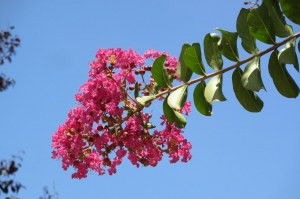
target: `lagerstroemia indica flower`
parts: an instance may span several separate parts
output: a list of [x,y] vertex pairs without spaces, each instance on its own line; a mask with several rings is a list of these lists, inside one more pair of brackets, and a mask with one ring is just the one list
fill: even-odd
[[[70,110],[67,118],[64,124],[60,125],[55,133],[52,137],[53,158],[62,160],[62,166],[65,170],[72,166],[76,171],[72,175],[73,178],[86,178],[89,171],[96,171],[100,176],[107,172],[111,175],[116,173],[116,167],[121,164],[124,157],[127,157],[133,165],[156,166],[162,158],[164,153],[168,155],[172,164],[180,160],[186,162],[191,159],[190,149],[192,145],[183,137],[183,130],[175,125],[168,122],[165,116],[161,116],[161,125],[157,128],[153,128],[151,122],[152,114],[144,112],[143,108],[135,99],[132,95],[133,90],[138,88],[141,95],[149,95],[151,90],[154,86],[154,80],[150,77],[146,83],[145,73],[151,71],[151,66],[145,66],[146,59],[154,59],[164,54],[167,57],[164,65],[170,75],[176,78],[177,59],[164,52],[149,50],[143,56],[132,50],[123,50],[119,48],[115,49],[100,49],[96,54],[96,59],[90,63],[89,78],[85,84],[80,87],[80,91],[74,96],[80,105]],[[181,112],[187,115],[190,111],[191,102],[186,102]],[[142,78],[141,82],[137,81]]]

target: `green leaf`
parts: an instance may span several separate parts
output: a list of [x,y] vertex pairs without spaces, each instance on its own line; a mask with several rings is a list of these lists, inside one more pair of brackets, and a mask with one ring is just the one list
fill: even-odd
[[156,127],[156,126],[151,123],[142,123],[142,126],[147,129],[152,129]]
[[164,66],[164,63],[166,59],[166,55],[162,55],[154,61],[151,71],[152,75],[153,78],[158,85],[159,86],[162,88],[167,88],[169,86],[170,82],[168,74]]
[[136,99],[139,95],[139,84],[137,81],[135,84],[134,95],[134,96]]
[[225,30],[218,28],[215,29],[218,30],[222,33],[222,37],[220,45],[220,49],[221,49],[223,55],[228,59],[232,61],[239,61],[239,57],[237,47],[237,43],[238,33],[236,32],[229,32]]
[[300,54],[300,41],[298,41],[298,50]]
[[209,81],[205,89],[205,94],[204,92],[205,98],[206,98],[208,102],[219,101],[226,101],[226,99],[223,93],[222,88],[222,75],[218,75],[213,77],[209,80]]
[[168,104],[172,109],[177,110],[181,110],[185,103],[187,98],[187,91],[188,85],[185,85],[177,89],[170,94],[168,98]]
[[277,0],[266,0],[262,1],[264,2],[269,12],[269,16],[271,17],[274,27],[275,35],[282,38],[290,36],[290,26],[286,24],[286,22],[282,12],[281,12],[279,4]]
[[238,68],[233,72],[232,79],[233,85],[233,89],[235,93],[236,97],[242,106],[247,110],[251,112],[260,112],[264,105],[262,100],[257,96],[255,92],[245,89],[243,85],[242,86],[241,78],[243,74],[243,71],[239,68]]
[[260,63],[260,57],[256,57],[250,61],[245,68],[245,70],[242,76],[241,81],[245,89],[253,91],[258,91],[261,89],[265,89],[264,85],[263,84],[261,76]]
[[137,97],[136,99],[142,106],[146,106],[148,103],[154,99],[156,98],[153,96],[143,96],[141,97]]
[[217,34],[213,33],[210,33],[206,35],[204,39],[204,50],[205,58],[208,64],[211,68],[215,70],[219,70],[222,69],[223,65],[222,54],[218,47],[218,43],[219,43],[221,39]]
[[175,118],[175,114],[173,109],[168,105],[167,100],[169,98],[166,98],[163,103],[163,112],[168,122],[172,124],[173,122],[174,124]]
[[184,128],[186,125],[186,120],[184,116],[180,113],[174,110],[169,106],[167,102],[168,98],[168,97],[164,100],[163,107],[163,111],[166,118],[169,123],[171,124],[175,122],[176,127],[180,128]]
[[250,12],[248,9],[242,8],[244,9],[241,9],[237,19],[236,27],[238,34],[242,41],[241,45],[248,53],[253,54],[257,53],[258,51],[255,40],[252,36],[250,32],[249,27],[247,23],[247,17]]
[[280,0],[280,4],[284,13],[291,21],[295,23],[300,24],[300,1],[298,0]]
[[280,94],[286,97],[291,98],[296,98],[299,94],[299,88],[295,81],[293,79],[288,72],[285,66],[285,64],[281,64],[278,59],[278,51],[276,50],[271,54],[268,67],[269,68],[269,72],[273,80],[275,86]]
[[295,40],[289,40],[291,41],[287,42],[285,48],[281,49],[278,55],[279,61],[282,64],[293,64],[294,68],[298,71],[299,71],[299,65],[298,58],[296,53],[295,44]]
[[198,59],[200,63],[201,67],[202,65],[201,69],[202,69],[205,75],[205,70],[204,65],[202,60],[202,56],[201,47],[199,43],[193,43],[192,45],[195,49],[197,56],[198,54]]
[[189,47],[185,50],[184,59],[185,64],[189,67],[189,69],[196,73],[196,74],[206,76],[205,71],[201,56],[201,52],[200,45],[198,44],[193,44],[193,45]]
[[181,52],[179,58],[177,69],[177,73],[179,78],[184,82],[185,82],[185,83],[189,81],[193,73],[188,67],[185,63],[184,60],[184,56],[185,50],[189,47],[191,46],[188,44],[184,44],[182,47]]
[[268,11],[264,3],[262,3],[261,6],[256,9],[252,9],[248,15],[247,17],[247,21],[249,26],[249,29],[253,37],[261,41],[262,42],[269,44],[274,44],[275,42],[275,34],[273,25],[272,20],[268,13]]
[[149,91],[150,93],[157,94],[160,88],[161,88],[155,81],[153,87],[151,91]]
[[195,107],[196,107],[198,111],[202,114],[206,116],[211,116],[212,114],[212,104],[206,100],[205,95],[204,97],[204,92],[206,85],[204,81],[202,81],[196,86],[193,94]]
[[185,127],[187,122],[185,117],[184,116],[184,115],[177,111],[174,111],[175,115],[175,123],[176,127],[180,128],[184,128]]

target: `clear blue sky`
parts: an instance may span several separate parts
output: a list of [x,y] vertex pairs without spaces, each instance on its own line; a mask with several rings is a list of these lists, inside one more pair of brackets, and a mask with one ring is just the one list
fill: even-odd
[[[140,0],[112,1],[92,0],[82,1],[66,0],[62,1],[54,0],[49,1],[29,0],[0,0],[0,29],[12,25],[16,27],[15,31],[21,38],[22,44],[12,62],[1,67],[1,72],[16,79],[15,86],[0,94],[0,159],[7,158],[21,150],[26,151],[22,168],[17,174],[17,179],[26,185],[26,190],[21,190],[20,198],[38,198],[42,193],[42,186],[47,185],[52,189],[53,183],[61,199],[102,198],[121,198],[142,199],[165,198],[180,199],[184,198],[223,199],[300,199],[300,142],[299,119],[300,103],[299,99],[286,99],[276,91],[267,70],[267,55],[262,62],[262,71],[267,92],[261,90],[259,94],[265,103],[263,111],[257,114],[249,113],[242,108],[234,96],[231,83],[231,73],[226,74],[224,80],[224,93],[228,100],[222,103],[214,103],[213,117],[205,117],[197,113],[193,106],[184,135],[193,143],[192,160],[187,163],[170,164],[166,158],[156,167],[137,168],[126,161],[119,167],[116,176],[99,176],[92,174],[87,179],[79,180],[70,179],[72,171],[63,171],[60,161],[51,159],[51,136],[59,125],[65,121],[68,110],[76,105],[74,95],[87,79],[88,66],[98,48],[120,47],[125,49],[132,48],[141,53],[150,48],[167,51],[177,56],[184,42],[202,42],[206,33],[215,31],[216,26],[235,32],[235,20],[240,9],[243,5],[243,0],[238,1],[160,0],[144,1]],[[153,108],[153,114],[159,116],[161,104],[156,104]],[[289,70],[300,85],[299,76],[290,65]],[[240,49],[240,54],[243,59],[249,56]],[[231,62],[226,62],[224,66],[229,66]]]

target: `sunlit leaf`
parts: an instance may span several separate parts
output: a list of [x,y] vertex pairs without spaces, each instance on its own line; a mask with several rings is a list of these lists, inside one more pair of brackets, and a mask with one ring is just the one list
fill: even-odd
[[169,106],[167,102],[167,98],[166,98],[163,103],[163,111],[166,118],[169,123],[171,123],[171,124],[175,122],[175,117],[174,110]]
[[146,106],[148,102],[152,101],[152,100],[156,98],[153,96],[143,96],[141,97],[137,97],[136,99],[142,106]]
[[295,23],[300,24],[300,1],[298,0],[280,0],[280,4],[284,13],[291,21]]
[[184,116],[184,115],[177,111],[174,111],[175,117],[175,123],[176,127],[180,128],[184,128],[185,127],[187,122],[185,117]]
[[184,60],[184,56],[185,50],[189,47],[191,46],[188,44],[184,44],[182,47],[181,52],[179,58],[177,69],[177,73],[179,78],[184,82],[188,82],[189,81],[191,77],[193,72],[191,71],[185,63]]
[[163,88],[167,88],[169,86],[170,82],[168,74],[164,66],[164,63],[166,59],[166,55],[162,55],[154,61],[151,71],[152,75],[153,78],[158,85]]
[[268,67],[269,68],[269,72],[277,89],[279,93],[286,97],[291,98],[296,98],[299,94],[299,88],[295,81],[293,79],[288,72],[285,66],[285,64],[281,64],[278,59],[278,51],[275,51],[271,54]]
[[193,45],[189,47],[185,50],[184,59],[185,64],[189,67],[189,69],[196,73],[196,74],[201,75],[206,75],[205,72],[204,67],[201,56],[201,52],[200,45],[198,44],[193,44]]
[[187,91],[188,85],[185,85],[181,87],[172,92],[169,96],[167,101],[170,107],[175,110],[181,110],[185,103],[187,98]]
[[205,58],[209,66],[215,70],[219,70],[222,69],[223,63],[222,57],[222,53],[219,49],[218,45],[221,39],[217,34],[213,33],[210,33],[206,35],[204,39],[204,50]]
[[247,17],[247,21],[249,26],[249,29],[253,37],[261,41],[262,42],[269,44],[274,44],[275,42],[275,34],[272,20],[268,13],[268,11],[264,3],[262,3],[258,8],[254,9],[251,10]]
[[[153,89],[152,87],[151,93],[155,94],[159,93],[158,92],[161,87],[155,82],[154,81]],[[149,92],[150,92],[150,91],[149,90]]]
[[277,0],[266,0],[262,1],[264,2],[269,12],[269,14],[273,22],[274,27],[275,35],[279,37],[286,37],[290,36],[291,31],[290,33],[291,28],[288,24],[287,26],[285,19],[281,10],[279,4]]
[[260,112],[264,105],[262,100],[257,96],[255,92],[245,89],[243,85],[242,86],[241,78],[243,74],[243,71],[239,68],[238,68],[233,72],[232,79],[233,85],[233,89],[235,93],[236,97],[241,105],[247,110],[251,112]]
[[186,125],[186,120],[184,116],[180,113],[174,110],[169,106],[167,102],[168,98],[166,98],[163,103],[163,111],[166,118],[168,122],[172,124],[173,123],[175,122],[176,127],[180,128],[184,128]]
[[202,81],[196,86],[193,94],[194,102],[196,109],[202,114],[207,116],[211,116],[212,114],[212,104],[205,99],[204,93],[206,85],[204,81]]
[[219,101],[226,101],[226,99],[223,93],[222,88],[222,75],[218,75],[211,78],[206,86],[204,96],[205,94],[205,97],[208,102]]
[[294,68],[298,71],[299,71],[299,65],[298,58],[296,53],[295,44],[295,40],[289,40],[291,41],[287,42],[285,48],[281,49],[278,55],[279,61],[282,64],[293,64]]
[[253,54],[257,53],[258,51],[256,44],[256,42],[252,35],[251,35],[248,24],[247,23],[247,17],[250,12],[248,9],[242,8],[244,9],[241,9],[239,14],[237,20],[236,26],[238,34],[242,41],[241,45],[248,53]]
[[238,61],[239,59],[239,57],[237,47],[237,43],[238,33],[236,32],[229,32],[225,30],[219,28],[215,28],[218,30],[222,33],[222,37],[220,45],[220,49],[221,49],[223,55],[228,59],[232,61]]
[[262,81],[261,75],[260,64],[260,57],[256,57],[250,61],[245,68],[244,72],[241,79],[243,86],[248,90],[254,91],[258,91],[261,89],[265,89],[264,85]]

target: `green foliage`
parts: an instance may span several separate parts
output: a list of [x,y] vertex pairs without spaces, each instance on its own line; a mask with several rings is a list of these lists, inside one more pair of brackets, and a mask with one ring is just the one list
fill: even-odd
[[184,61],[190,70],[199,75],[205,75],[205,71],[203,62],[202,61],[200,45],[199,43],[194,43],[194,44],[186,49],[184,55]]
[[[234,70],[232,77],[233,90],[238,101],[247,111],[254,112],[258,112],[262,110],[264,103],[256,93],[262,89],[266,90],[262,80],[260,60],[267,53],[271,52],[268,65],[269,73],[273,81],[276,88],[280,94],[288,98],[294,98],[298,97],[300,91],[298,86],[286,68],[286,64],[292,64],[299,73],[299,66],[298,57],[296,51],[296,39],[300,37],[300,33],[294,34],[292,27],[286,23],[285,16],[295,23],[300,24],[300,0],[264,0],[261,4],[248,9],[244,8],[241,9],[236,20],[236,32],[231,32],[218,28],[222,37],[215,33],[209,33],[205,35],[204,42],[204,54],[206,62],[215,72],[206,75],[205,67],[201,55],[201,48],[199,43],[190,44],[184,44],[180,53],[177,71],[178,77],[185,83],[175,88],[171,88],[166,92],[156,94],[155,97],[162,96],[168,94],[167,98],[164,100],[163,109],[167,119],[171,123],[175,123],[177,127],[184,127],[186,124],[186,120],[180,112],[187,98],[188,86],[192,84],[197,83],[193,93],[193,98],[196,109],[202,114],[206,116],[212,115],[212,102],[226,100],[222,90],[223,78],[223,74],[231,70]],[[170,85],[169,79],[165,78],[163,64],[166,57],[160,57],[153,63],[152,75],[157,85],[165,88]],[[238,50],[238,38],[241,38],[241,45],[245,51],[252,55],[248,58],[240,61]],[[268,44],[272,46],[262,51],[259,51],[256,44],[256,40]],[[223,60],[222,56],[236,63],[229,67],[223,69]],[[139,98],[141,104],[154,99],[148,96],[147,98]],[[200,75],[197,79],[190,80],[193,73]],[[276,37],[287,39],[276,43]],[[298,50],[300,53],[300,42],[298,42]],[[245,65],[244,69],[240,68]]]
[[166,55],[162,55],[154,61],[153,66],[151,70],[151,71],[153,78],[158,85],[159,86],[162,88],[166,88],[169,87],[170,83],[170,80],[167,71],[164,66],[164,63],[166,59]]
[[151,123],[142,123],[142,126],[147,129],[152,129],[156,127],[156,126]]
[[212,104],[206,100],[204,93],[205,91],[206,85],[204,81],[202,81],[196,86],[193,94],[194,102],[196,109],[202,114],[206,116],[211,116],[212,112]]
[[265,4],[268,10],[269,15],[271,18],[273,23],[275,35],[282,38],[290,36],[291,31],[291,27],[288,25],[287,25],[284,17],[282,11],[281,11],[279,6],[278,1],[274,0],[264,0],[264,4]]
[[293,64],[296,70],[299,71],[299,65],[298,58],[296,52],[295,46],[295,42],[296,41],[292,40],[286,43],[286,47],[281,50],[280,51],[278,55],[279,61],[282,64]]
[[167,102],[170,107],[175,110],[181,110],[183,108],[185,101],[186,103],[187,95],[187,90],[188,86],[186,85],[185,85],[171,93],[168,98]]
[[295,23],[300,24],[300,11],[299,13],[300,7],[300,1],[298,0],[280,0],[280,4],[284,13],[291,21]]
[[233,72],[232,79],[233,85],[233,89],[238,100],[243,107],[247,110],[251,112],[260,112],[263,107],[263,103],[261,99],[257,96],[255,92],[248,90],[243,86],[241,79],[243,75],[243,71],[239,68],[238,68]]
[[237,47],[237,43],[238,33],[236,32],[229,32],[225,30],[218,28],[216,29],[218,30],[222,33],[222,37],[220,45],[220,49],[221,49],[223,55],[228,59],[232,61],[239,61],[239,57]]
[[256,46],[256,42],[252,35],[251,35],[248,24],[247,23],[247,16],[249,15],[250,11],[247,9],[242,8],[240,12],[237,19],[236,27],[238,34],[242,41],[242,43],[241,44],[245,51],[246,51],[251,54],[254,54],[258,52],[258,50]]
[[274,44],[275,42],[275,36],[274,25],[273,25],[271,17],[269,16],[267,8],[263,2],[262,4],[259,8],[251,10],[247,17],[247,22],[249,26],[250,31],[253,37],[257,39],[262,42],[269,44]]
[[139,87],[139,83],[137,82],[135,83],[134,92],[134,96],[136,99],[139,95],[139,91],[141,89]]
[[186,64],[185,65],[184,58],[185,50],[189,47],[191,46],[188,44],[184,44],[182,47],[182,48],[179,58],[177,69],[177,73],[179,78],[184,82],[188,82],[190,79],[193,73]]
[[226,99],[223,93],[222,88],[222,75],[219,75],[212,77],[209,81],[205,89],[205,94],[204,92],[205,97],[208,102],[219,101],[226,101]]
[[204,52],[206,61],[211,68],[215,70],[219,70],[222,69],[223,66],[222,53],[219,49],[219,43],[221,40],[221,39],[217,34],[213,33],[210,33],[206,35],[204,41]]
[[147,106],[148,103],[154,99],[155,99],[155,96],[143,96],[141,97],[137,97],[136,100],[143,106]]
[[242,76],[242,78],[241,80],[244,88],[245,88],[252,91],[259,91],[260,89],[264,89],[264,87],[261,76],[260,65],[260,57],[254,57],[248,64],[245,68],[245,70]]
[[271,54],[268,67],[269,68],[269,72],[277,89],[279,93],[286,97],[291,98],[295,98],[298,96],[299,92],[299,88],[296,83],[290,75],[287,70],[285,66],[285,64],[280,63],[278,57],[278,51],[275,51]]
[[184,128],[186,124],[186,119],[182,114],[177,111],[172,109],[168,104],[168,96],[164,101],[163,106],[163,110],[164,114],[169,122],[171,123],[175,123],[175,125],[179,128]]

